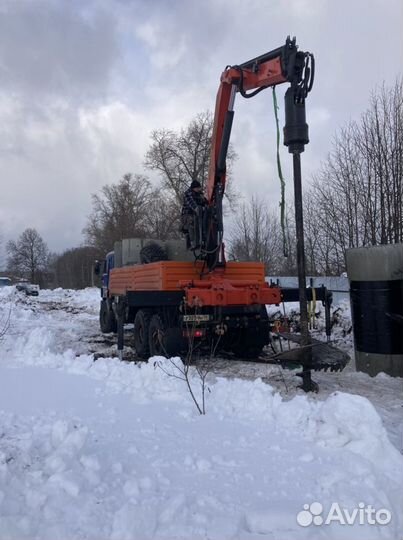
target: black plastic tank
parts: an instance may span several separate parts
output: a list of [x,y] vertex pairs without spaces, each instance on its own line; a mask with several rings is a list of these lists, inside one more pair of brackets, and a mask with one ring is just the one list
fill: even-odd
[[347,271],[350,283],[350,295],[354,338],[356,369],[374,376],[381,371],[393,376],[403,377],[403,244],[392,244],[387,245],[366,247],[347,250]]

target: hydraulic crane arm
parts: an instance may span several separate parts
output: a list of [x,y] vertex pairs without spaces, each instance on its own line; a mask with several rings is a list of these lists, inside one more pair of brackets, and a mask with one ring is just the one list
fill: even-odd
[[288,82],[290,85],[285,94],[285,114],[284,143],[292,154],[301,153],[304,149],[304,145],[309,142],[308,129],[305,119],[305,99],[312,87],[314,75],[314,59],[312,53],[299,51],[295,40],[288,37],[284,46],[252,59],[240,65],[228,66],[222,74],[216,101],[208,176],[206,193],[208,206],[196,223],[199,238],[201,239],[199,253],[194,249],[195,258],[205,260],[208,272],[225,264],[223,237],[224,230],[222,205],[226,184],[226,162],[234,114],[234,105],[236,94],[240,93],[243,98],[253,97],[264,89]]
[[263,89],[287,82],[291,83],[291,92],[294,103],[303,103],[307,94],[312,89],[314,70],[313,56],[309,53],[298,51],[295,39],[287,38],[285,45],[246,62],[240,65],[228,66],[221,76],[221,82],[217,94],[214,121],[207,188],[207,198],[210,206],[219,203],[225,190],[226,178],[226,161],[234,113],[234,103],[237,91],[245,98],[253,97]]

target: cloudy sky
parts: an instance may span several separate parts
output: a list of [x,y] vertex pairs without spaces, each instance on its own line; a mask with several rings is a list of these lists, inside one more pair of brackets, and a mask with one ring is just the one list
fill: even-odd
[[[58,251],[81,244],[83,240],[81,232],[90,208],[90,195],[105,184],[116,181],[126,172],[144,173],[143,162],[151,131],[162,127],[179,129],[201,110],[213,109],[220,73],[227,64],[239,63],[284,44],[287,34],[296,35],[300,48],[315,53],[317,67],[315,84],[307,105],[311,142],[302,158],[305,182],[325,158],[336,130],[351,118],[357,118],[367,105],[371,90],[384,81],[389,84],[403,71],[402,0],[4,0],[0,0],[0,172],[1,176],[0,229],[4,241],[16,237],[28,226],[37,228],[53,251]],[[268,90],[250,101],[238,96],[232,141],[239,157],[234,168],[233,182],[244,197],[255,194],[274,205],[278,204],[279,190],[275,167],[275,133],[271,94]],[[290,176],[290,159],[285,148],[281,157],[289,180]],[[284,88],[279,88],[278,95],[281,107]],[[283,124],[283,108],[279,115]]]

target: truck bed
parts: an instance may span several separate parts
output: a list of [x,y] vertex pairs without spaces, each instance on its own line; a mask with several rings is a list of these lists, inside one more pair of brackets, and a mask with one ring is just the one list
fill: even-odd
[[112,269],[110,273],[109,290],[111,295],[122,295],[129,291],[173,291],[181,289],[180,282],[204,279],[208,281],[219,279],[224,279],[237,282],[264,284],[265,280],[264,264],[257,262],[228,262],[224,269],[219,269],[202,277],[203,263],[166,261],[148,264],[127,266]]

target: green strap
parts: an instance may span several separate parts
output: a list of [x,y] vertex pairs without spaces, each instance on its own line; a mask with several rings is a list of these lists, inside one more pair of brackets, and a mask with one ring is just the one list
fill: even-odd
[[276,123],[277,135],[277,168],[281,186],[281,197],[280,204],[281,218],[280,218],[283,240],[283,252],[285,257],[288,257],[288,247],[286,230],[287,230],[286,218],[285,209],[285,186],[286,186],[282,171],[280,157],[280,133],[278,113],[278,108],[275,87],[274,85],[272,89],[273,95],[273,104]]

